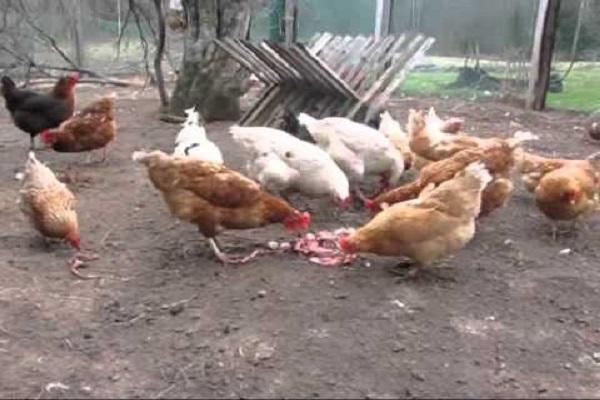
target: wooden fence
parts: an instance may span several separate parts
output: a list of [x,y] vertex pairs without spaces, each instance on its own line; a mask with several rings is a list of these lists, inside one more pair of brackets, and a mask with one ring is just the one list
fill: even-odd
[[216,41],[219,46],[266,85],[255,105],[247,111],[239,122],[242,125],[278,126],[288,113],[307,112],[317,117],[334,116],[343,116],[366,122],[384,108],[392,94],[405,80],[408,72],[434,43],[434,39],[418,34],[405,34],[377,39],[372,36],[336,36],[329,33],[321,33],[314,36],[307,44],[297,43],[288,46],[278,43],[266,41],[256,44],[246,41],[228,38]]

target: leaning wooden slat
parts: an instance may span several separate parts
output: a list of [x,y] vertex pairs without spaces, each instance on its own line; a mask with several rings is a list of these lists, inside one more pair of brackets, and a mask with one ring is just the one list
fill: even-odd
[[255,117],[260,113],[260,110],[264,109],[266,103],[274,96],[274,92],[279,91],[279,85],[271,85],[261,92],[260,96],[256,102],[242,117],[239,122],[240,125],[245,126],[251,126],[254,122]]
[[336,69],[337,74],[348,83],[349,82],[348,77],[353,70],[360,67],[360,65],[363,61],[363,56],[367,48],[372,44],[373,38],[371,37],[364,38],[358,43],[356,48],[351,51],[349,57],[348,57],[340,62]]
[[273,107],[273,103],[276,103],[276,100],[280,94],[281,86],[277,85],[271,88],[265,95],[260,103],[257,103],[257,106],[253,109],[251,114],[249,114],[243,124],[246,126],[260,125],[265,118],[264,113]]
[[395,91],[405,80],[409,71],[413,69],[418,62],[423,59],[424,55],[435,42],[435,38],[427,38],[419,47],[410,58],[395,75],[392,80],[387,86],[382,93],[377,96],[371,103],[365,119],[368,119],[385,106]]
[[318,57],[327,62],[335,54],[339,51],[340,48],[344,45],[345,37],[340,36],[336,36],[321,52]]
[[306,59],[313,65],[316,70],[323,72],[323,77],[333,84],[342,95],[345,96],[358,99],[358,94],[344,81],[326,64],[318,58],[312,56],[302,44],[298,44],[292,49],[306,56]]
[[300,56],[293,51],[297,45],[289,47],[284,47],[276,43],[272,43],[272,48],[283,58],[291,64],[295,65],[295,67],[299,72],[303,78],[304,82],[316,88],[320,88],[320,90],[325,91],[331,90],[326,80],[325,80],[311,68],[309,63],[304,57]]
[[279,62],[279,60],[272,58],[272,56],[261,48],[249,42],[243,42],[244,45],[256,56],[277,73],[281,77],[282,81],[291,80],[295,79],[295,75],[289,71],[286,67]]
[[375,48],[379,45],[379,41],[373,36],[369,36],[369,39],[366,46],[362,49],[361,53],[358,58],[358,62],[350,68],[343,78],[355,91],[357,86],[355,82],[356,77],[360,72],[370,61],[370,56],[373,52]]
[[339,59],[346,52],[348,47],[353,43],[354,39],[352,36],[345,36],[336,47],[331,49],[329,53],[324,57],[320,57],[323,61],[330,65],[335,62],[335,60]]
[[289,78],[286,72],[281,69],[278,64],[272,61],[269,57],[262,54],[259,50],[256,45],[248,41],[238,40],[239,45],[244,48],[247,53],[249,57],[257,60],[263,65],[272,70],[278,77],[280,82],[285,80]]
[[382,43],[371,56],[369,66],[365,71],[362,81],[357,86],[357,92],[361,93],[367,90],[367,87],[374,83],[385,69],[385,60],[383,55],[391,49],[395,41],[395,37],[389,36],[382,40]]
[[257,78],[267,84],[277,83],[278,79],[272,75],[272,71],[266,70],[261,66],[258,65],[244,56],[244,54],[239,51],[228,43],[220,40],[215,40],[215,43],[220,47],[241,65],[257,76]]
[[366,40],[364,36],[358,36],[346,44],[344,48],[329,61],[328,64],[331,68],[339,74],[340,70],[345,63],[351,63],[354,58],[355,57]]
[[366,77],[368,76],[369,70],[373,68],[373,60],[377,60],[378,54],[383,50],[380,50],[388,45],[390,37],[386,37],[386,38],[378,40],[374,40],[372,47],[365,52],[364,58],[364,62],[359,65],[359,68],[349,74],[348,78],[349,85],[354,88],[355,91],[359,93],[361,92],[361,84]]
[[312,48],[320,40],[328,33],[326,32],[317,32],[306,42],[307,46],[308,46]]
[[335,36],[327,32],[324,32],[319,38],[319,39],[312,44],[308,44],[306,45],[310,48],[310,52],[315,55],[318,55],[328,44],[334,37]]
[[271,77],[277,82],[281,81],[281,76],[272,68],[262,60],[255,55],[246,45],[245,41],[237,40],[232,38],[228,38],[224,40],[233,48],[234,48],[242,55],[251,62],[255,64],[257,68],[263,71],[268,72]]
[[273,48],[272,43],[266,42],[261,42],[260,46],[263,52],[269,54],[273,62],[276,62],[281,69],[286,71],[290,80],[294,81],[299,82],[303,79],[301,75],[294,66],[290,64],[277,53]]
[[314,62],[312,56],[309,52],[304,53],[299,50],[298,47],[290,48],[290,56],[300,65],[301,65],[307,76],[310,77],[311,81],[317,83],[317,88],[321,91],[334,94],[339,93],[343,95],[341,89],[340,85],[336,84],[335,80],[330,78],[326,70]]
[[402,53],[403,46],[406,46],[406,42],[407,36],[404,34],[399,37],[395,41],[388,50],[384,53],[380,55],[379,59],[377,65],[376,63],[377,70],[373,70],[373,75],[378,76],[386,70],[391,64],[395,57]]
[[283,85],[279,87],[279,92],[269,102],[267,106],[263,109],[258,117],[255,121],[256,125],[265,126],[273,126],[274,123],[278,114],[280,114],[282,111],[283,104],[290,101],[290,99],[294,97],[292,92],[290,92],[288,85]]
[[241,41],[236,40],[229,38],[222,40],[240,56],[247,60],[254,65],[254,71],[260,71],[264,74],[268,75],[272,83],[280,82],[281,78],[277,72],[273,70],[270,66],[266,64],[245,47]]
[[353,118],[362,106],[368,105],[377,94],[386,87],[393,78],[396,72],[398,72],[416,51],[417,51],[424,39],[422,35],[419,35],[412,40],[403,53],[402,57],[396,61],[393,65],[388,68],[361,98],[357,105],[355,105],[348,115],[348,118]]

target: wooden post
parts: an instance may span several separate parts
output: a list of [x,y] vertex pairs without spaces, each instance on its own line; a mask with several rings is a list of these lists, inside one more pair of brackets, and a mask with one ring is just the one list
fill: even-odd
[[377,0],[376,8],[375,23],[375,34],[376,40],[386,36],[390,34],[390,25],[392,5],[392,0]]
[[286,0],[285,7],[285,15],[284,19],[285,23],[285,42],[288,46],[295,42],[297,38],[297,15],[298,13],[297,0]]
[[539,0],[539,4],[536,24],[530,69],[529,84],[526,102],[526,107],[535,110],[543,110],[545,107],[546,96],[550,80],[551,65],[557,29],[560,6],[560,0]]
[[282,42],[285,40],[284,33],[284,27],[283,22],[285,11],[286,0],[274,0],[271,5],[269,21],[269,39],[276,42]]

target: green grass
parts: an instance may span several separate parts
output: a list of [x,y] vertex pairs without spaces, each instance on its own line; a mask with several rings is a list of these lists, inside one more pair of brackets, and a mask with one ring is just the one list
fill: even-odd
[[[553,108],[573,110],[587,112],[600,111],[600,66],[586,66],[579,68],[575,68],[564,83],[563,91],[559,93],[548,93],[548,106]],[[491,92],[485,92],[472,89],[457,89],[447,87],[456,80],[457,72],[453,70],[445,70],[441,71],[417,71],[410,73],[402,88],[403,93],[410,96],[433,96],[476,99],[480,97],[489,97]]]
[[558,109],[567,109],[587,112],[600,111],[600,68],[586,68],[584,69],[574,69],[569,75],[564,84],[563,92],[559,93],[549,93],[547,101],[549,106]]

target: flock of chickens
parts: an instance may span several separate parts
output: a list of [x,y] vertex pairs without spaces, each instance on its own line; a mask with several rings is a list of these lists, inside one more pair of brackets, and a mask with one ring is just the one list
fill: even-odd
[[[552,220],[574,220],[600,208],[600,152],[582,160],[550,159],[523,151],[522,143],[537,138],[529,132],[518,131],[510,138],[479,138],[463,133],[464,122],[459,118],[440,119],[432,108],[428,113],[410,110],[406,130],[387,112],[382,113],[378,129],[340,117],[317,119],[303,113],[297,116],[298,126],[307,131],[311,141],[299,140],[299,132],[290,133],[273,128],[231,126],[232,139],[243,147],[247,154],[246,176],[226,166],[220,149],[208,139],[194,108],[186,110],[187,118],[176,138],[173,154],[157,151],[135,151],[131,159],[146,166],[150,180],[160,192],[173,215],[196,226],[207,239],[216,257],[223,263],[244,263],[257,256],[260,249],[245,257],[226,254],[216,238],[223,229],[248,229],[279,223],[292,232],[307,231],[311,223],[311,215],[291,205],[287,195],[294,192],[313,198],[327,197],[343,211],[357,199],[375,215],[362,228],[309,234],[284,247],[274,241],[270,250],[290,248],[308,255],[321,264],[334,265],[352,262],[354,254],[365,253],[409,258],[414,266],[426,266],[464,247],[475,235],[477,219],[487,215],[507,203],[514,189],[512,175],[516,170],[541,211]],[[2,94],[16,126],[31,135],[31,149],[38,133],[45,145],[59,152],[83,152],[106,148],[116,135],[112,98],[105,98],[91,104],[74,114],[74,91],[78,76],[59,79],[51,93],[44,94],[18,89],[10,78],[2,77]],[[74,196],[31,151],[25,166],[20,198],[21,208],[43,237],[64,239],[79,251],[81,246]],[[372,175],[381,178],[378,194],[368,196],[361,191],[361,184]],[[78,253],[70,262],[72,271],[79,276],[78,268],[93,257]],[[416,170],[417,178],[401,185],[401,178],[408,169]]]

